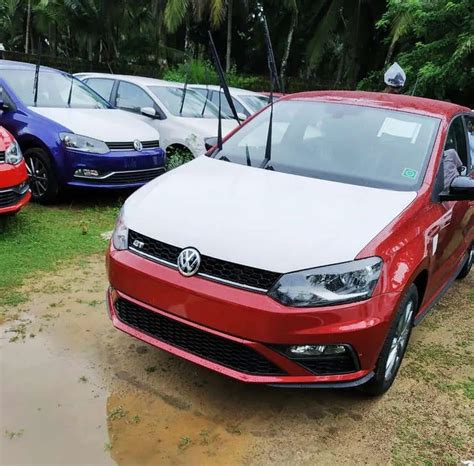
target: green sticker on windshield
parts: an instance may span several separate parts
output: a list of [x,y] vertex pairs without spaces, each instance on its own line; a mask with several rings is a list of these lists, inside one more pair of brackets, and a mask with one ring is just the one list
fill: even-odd
[[410,168],[405,168],[402,174],[404,177],[412,179],[416,179],[418,175],[418,171],[415,170]]

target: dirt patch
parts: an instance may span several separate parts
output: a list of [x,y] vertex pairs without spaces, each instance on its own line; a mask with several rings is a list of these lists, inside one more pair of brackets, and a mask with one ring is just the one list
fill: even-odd
[[474,458],[472,442],[474,413],[472,393],[474,341],[472,335],[474,320],[474,275],[456,285],[428,318],[416,329],[398,380],[387,395],[379,399],[366,399],[354,391],[289,390],[241,384],[148,346],[112,328],[104,307],[106,280],[102,257],[92,257],[54,274],[43,276],[26,284],[31,297],[31,302],[6,310],[9,320],[0,327],[1,368],[0,464],[117,464],[121,465],[190,464],[320,464],[455,463]]

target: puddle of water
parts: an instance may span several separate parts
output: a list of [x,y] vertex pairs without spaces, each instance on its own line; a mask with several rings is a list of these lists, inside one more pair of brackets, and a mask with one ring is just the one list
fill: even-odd
[[[90,366],[85,353],[78,353],[56,345],[47,334],[43,332],[22,342],[9,343],[10,334],[3,334],[0,347],[0,434],[0,463],[4,465],[23,464],[62,464],[114,464],[108,452],[104,451],[104,445],[108,440],[107,425],[105,421],[107,392]],[[15,432],[22,435],[10,438]],[[86,378],[81,382],[80,377]]]

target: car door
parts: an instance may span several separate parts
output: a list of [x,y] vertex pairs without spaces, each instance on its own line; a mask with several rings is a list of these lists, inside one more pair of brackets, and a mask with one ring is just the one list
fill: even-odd
[[147,92],[137,85],[125,81],[119,80],[115,94],[113,103],[117,108],[134,113],[139,118],[160,131],[162,130],[162,121],[158,118],[151,118],[142,114],[140,109],[146,107],[154,108],[157,113],[157,117],[163,115],[163,113],[154,100]]
[[[435,200],[436,206],[437,218],[428,232],[430,239],[432,259],[430,291],[434,293],[445,285],[452,277],[468,249],[468,239],[472,234],[474,226],[474,203],[470,201],[451,201],[441,202]],[[445,144],[444,150],[455,149],[469,175],[474,177],[473,164],[468,146],[465,117],[461,115],[454,118],[449,128]],[[448,189],[444,185],[441,189]],[[440,172],[439,179],[443,178]],[[440,171],[445,168],[440,167]]]

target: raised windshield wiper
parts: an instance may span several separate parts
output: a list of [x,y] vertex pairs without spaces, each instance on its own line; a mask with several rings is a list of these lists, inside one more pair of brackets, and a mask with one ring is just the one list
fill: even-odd
[[270,76],[270,115],[265,152],[265,156],[260,166],[262,168],[266,168],[271,161],[272,141],[273,119],[274,107],[273,90],[274,92],[275,83],[281,90],[273,50],[266,17],[264,15],[263,21],[265,37],[265,41],[267,52],[267,60]]
[[186,73],[184,86],[179,114],[182,116],[182,114],[184,106],[187,90],[189,78],[189,57],[186,66]]
[[39,39],[38,48],[38,54],[36,67],[35,69],[34,84],[33,88],[34,98],[33,102],[35,107],[37,106],[38,95],[39,75],[41,63],[41,57],[42,45],[41,38]]
[[214,65],[218,75],[221,89],[219,91],[219,103],[218,126],[218,150],[221,151],[222,149],[222,119],[221,90],[223,91],[230,108],[234,117],[237,121],[240,126],[241,124],[239,119],[230,93],[222,66],[213,40],[212,33],[208,31],[210,46],[211,54],[213,59]]
[[204,115],[207,105],[207,103],[209,99],[209,91],[210,93],[209,87],[208,70],[206,64],[205,68],[205,72],[206,90],[206,97],[201,114],[202,117],[204,117]]
[[74,79],[72,75],[71,76],[71,82],[69,92],[67,104],[68,108],[69,107],[71,106],[71,102],[73,86]]

